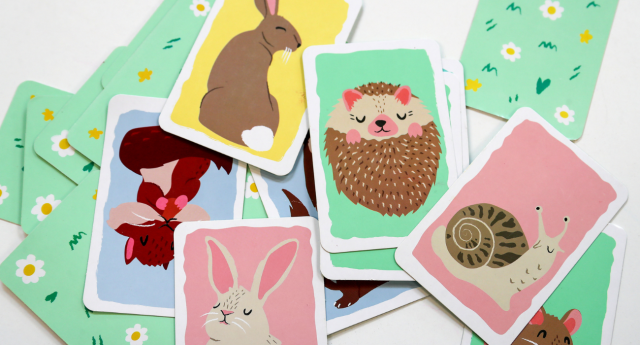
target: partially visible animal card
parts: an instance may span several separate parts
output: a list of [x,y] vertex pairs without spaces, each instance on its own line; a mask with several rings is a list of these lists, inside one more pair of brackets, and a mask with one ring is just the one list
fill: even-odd
[[628,193],[624,186],[530,108],[522,108],[512,117],[439,202],[397,250],[395,255],[397,263],[468,326],[490,344],[509,344],[513,341],[626,201]]
[[[517,345],[537,344],[542,345],[555,343],[564,344],[598,344],[611,345],[626,243],[626,233],[616,225],[609,224],[594,242],[541,308],[530,321],[512,344]],[[461,345],[486,345],[483,341],[469,329],[465,328]]]
[[309,47],[304,54],[304,64],[314,170],[322,246],[329,252],[343,252],[396,247],[413,229],[447,190],[457,177],[456,160],[450,123],[439,47],[435,41],[414,41],[353,44]]
[[104,144],[108,104],[113,96],[120,94],[167,98],[176,80],[194,42],[211,9],[210,0],[194,3],[194,0],[165,0],[155,12],[128,48],[135,50],[121,67],[115,71],[116,67],[109,68],[102,80],[104,89],[68,131],[68,141],[76,150],[97,165],[101,163]]
[[245,189],[244,203],[243,208],[242,219],[255,219],[268,218],[267,213],[263,204],[262,198],[258,190],[257,184],[255,181],[256,179],[251,172],[250,169],[246,169],[247,171]]
[[356,281],[352,280],[342,281],[332,281],[325,278],[325,291],[327,318],[327,331],[329,335],[408,304],[429,296],[429,295],[417,282],[378,281]]
[[466,70],[466,95],[468,106],[508,119],[521,107],[531,107],[571,141],[580,138],[583,132],[618,2],[617,0],[604,1],[550,0],[524,1],[502,0],[480,0],[460,59]]
[[450,104],[450,115],[452,126],[452,131],[460,133],[459,139],[454,135],[454,140],[460,140],[459,143],[453,143],[456,148],[456,155],[457,161],[461,162],[462,166],[457,166],[458,174],[460,174],[468,167],[470,159],[469,154],[468,131],[466,109],[466,104],[464,86],[464,70],[462,65],[459,61],[450,59],[442,59],[445,81],[445,85],[451,89],[452,94],[448,96]]
[[0,280],[9,289],[67,344],[121,344],[125,343],[142,344],[174,344],[174,320],[171,318],[95,312],[86,308],[82,301],[89,251],[99,172],[96,167],[63,201],[53,214],[36,227],[0,265]]
[[319,269],[319,240],[317,236],[317,220],[310,217],[293,218],[228,221],[190,222],[181,224],[176,230],[175,240],[176,258],[176,281],[175,285],[176,309],[176,344],[327,344],[323,279]]
[[[28,234],[41,222],[45,220],[56,208],[61,202],[77,185],[36,154],[34,150],[34,145],[37,135],[51,122],[55,122],[59,112],[73,95],[67,93],[56,96],[44,96],[36,97],[29,102],[27,109],[26,127],[24,145],[24,169],[22,195],[21,224],[23,231]],[[53,141],[50,149],[62,152],[69,152],[73,150],[64,136],[56,136]]]
[[122,95],[118,95],[110,101],[102,168],[93,228],[95,235],[92,239],[84,298],[85,304],[90,310],[164,316],[173,316],[174,256],[174,232],[179,223],[193,221],[242,219],[246,165],[226,156],[165,132],[158,125],[158,116],[166,100],[162,99]]
[[160,118],[162,129],[277,175],[286,175],[291,171],[308,130],[302,60],[302,51],[312,45],[345,43],[361,7],[361,0],[296,1],[292,0],[217,0],[191,51]]
[[326,278],[334,280],[364,280],[387,281],[415,281],[415,279],[406,273],[396,262],[394,257],[396,248],[387,248],[385,249],[378,249],[336,253],[331,253],[323,250],[321,254],[321,270]]
[[457,76],[452,73],[447,71],[444,67],[444,59],[443,61],[443,78],[445,86],[450,123],[452,134],[452,141],[455,154],[456,170],[458,174],[461,174],[463,170],[462,145],[463,140],[462,135],[461,113],[460,109],[461,105],[460,92],[460,85]]
[[0,180],[0,218],[19,225],[21,220],[24,156],[27,106],[31,99],[42,96],[62,96],[68,93],[33,81],[26,81],[19,85],[2,122],[0,129]]

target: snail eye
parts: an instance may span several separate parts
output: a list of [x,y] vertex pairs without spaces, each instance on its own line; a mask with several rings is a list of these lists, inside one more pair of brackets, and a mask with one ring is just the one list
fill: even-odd
[[402,120],[406,119],[407,116],[406,112],[402,118],[400,115],[401,114],[397,114],[398,119]]
[[219,301],[215,306],[213,306],[214,309],[219,307],[220,305]]
[[250,309],[247,313],[247,309],[244,309],[243,311],[244,315],[248,316],[249,315],[252,313],[252,309]]
[[363,116],[361,121],[356,115],[356,121],[359,123],[363,123],[365,121],[366,117],[367,116]]
[[537,334],[537,338],[538,336],[539,338],[542,333],[542,337],[545,338],[546,338],[547,334],[548,333],[544,330],[542,330]]

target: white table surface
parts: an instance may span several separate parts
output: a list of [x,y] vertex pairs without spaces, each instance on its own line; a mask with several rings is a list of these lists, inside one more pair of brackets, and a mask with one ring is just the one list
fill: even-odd
[[[116,0],[102,1],[68,0],[61,1],[39,0],[22,1],[0,0],[0,120],[2,120],[17,86],[25,80],[32,80],[75,93],[115,47],[127,45],[162,0]],[[630,198],[613,222],[627,230],[628,241],[613,340],[613,344],[638,344],[636,329],[640,314],[640,295],[636,290],[640,283],[640,150],[637,141],[640,128],[640,47],[640,21],[636,18],[640,11],[640,0],[620,0],[583,138],[576,143],[625,184],[630,190]],[[363,8],[349,42],[426,38],[434,39],[441,45],[443,57],[459,60],[478,0],[363,0]],[[409,305],[330,336],[329,345],[353,344],[460,344],[462,324],[436,301],[430,298]],[[0,284],[0,344],[59,344],[63,342],[18,299],[4,285]],[[471,159],[476,156],[505,122],[501,119],[468,108]],[[0,220],[0,262],[26,237],[19,226]]]

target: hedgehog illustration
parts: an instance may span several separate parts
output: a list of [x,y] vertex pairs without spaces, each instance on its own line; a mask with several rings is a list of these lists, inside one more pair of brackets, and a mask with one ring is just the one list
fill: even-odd
[[430,112],[418,97],[413,95],[409,86],[394,85],[381,82],[368,84],[343,91],[342,99],[330,114],[325,135],[325,150],[333,172],[333,178],[339,193],[343,193],[353,204],[360,204],[383,215],[406,215],[419,209],[424,203],[435,181],[441,152],[439,134]]

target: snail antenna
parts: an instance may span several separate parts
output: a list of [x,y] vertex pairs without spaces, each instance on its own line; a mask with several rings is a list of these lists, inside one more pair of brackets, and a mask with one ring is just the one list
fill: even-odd
[[542,212],[543,210],[541,206],[537,206],[536,208],[537,214],[538,212],[539,228],[539,234],[538,241],[539,241],[545,237],[546,235],[547,237],[545,230],[542,216]]
[[566,232],[568,228],[568,225],[570,221],[570,218],[568,217],[564,217],[563,220],[565,224],[563,231],[557,236],[556,237],[557,241],[559,242],[562,238]]

